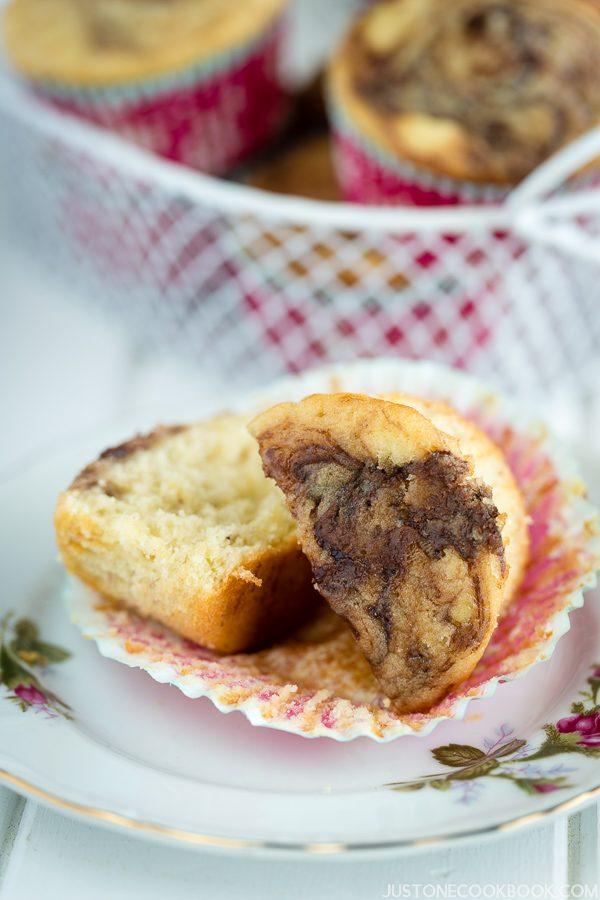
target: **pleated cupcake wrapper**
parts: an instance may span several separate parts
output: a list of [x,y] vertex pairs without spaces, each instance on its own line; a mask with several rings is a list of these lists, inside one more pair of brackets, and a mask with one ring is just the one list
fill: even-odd
[[[397,204],[413,206],[428,206],[502,203],[508,196],[511,189],[493,184],[483,184],[441,176],[394,157],[358,131],[336,102],[329,97],[328,106],[333,133],[334,159],[336,175],[343,195],[346,201],[369,204]],[[600,184],[600,170],[594,169],[573,176],[569,182],[560,187],[560,191],[588,189]]]
[[[36,83],[34,87],[50,104],[104,126],[162,156],[212,173],[223,173],[268,141],[285,120],[288,102],[277,72],[277,59],[285,21],[280,19],[258,38],[207,61],[163,77],[100,89],[73,89],[47,83]],[[147,261],[162,259],[169,246],[170,234],[190,210],[186,199],[174,196],[164,210],[152,202],[155,186],[144,181],[124,185],[128,200],[124,204],[118,174],[111,165],[101,163],[95,156],[78,153],[65,142],[48,140],[45,156],[58,207],[63,236],[94,273],[119,284],[135,279],[136,288],[141,290],[147,278],[150,290],[155,290],[155,270]],[[208,225],[189,239],[195,250],[215,240],[213,225]],[[139,196],[138,209],[146,212],[130,221],[134,190]],[[165,275],[167,285],[179,276],[177,260]]]
[[370,204],[439,205],[482,204],[499,203],[508,196],[509,189],[497,185],[458,180],[428,171],[412,164],[407,160],[399,160],[359,132],[336,100],[330,96],[328,100],[328,109],[334,137],[334,162],[336,173],[343,195],[347,201]]
[[216,56],[166,75],[98,88],[79,87],[47,81],[35,81],[31,86],[39,96],[63,110],[78,115],[110,129],[160,155],[211,173],[220,174],[240,162],[269,139],[283,123],[287,104],[277,69],[277,58],[284,27],[281,18],[259,37]]
[[572,462],[555,446],[543,427],[468,376],[427,363],[374,360],[316,370],[284,380],[238,404],[239,410],[254,411],[284,400],[296,400],[315,391],[356,391],[373,394],[401,391],[448,400],[482,426],[502,447],[524,495],[530,520],[531,556],[521,587],[474,673],[427,713],[396,715],[372,678],[365,677],[365,665],[348,630],[330,613],[324,614],[325,630],[304,633],[301,641],[288,640],[262,652],[221,657],[178,636],[162,626],[106,602],[88,590],[70,583],[68,594],[73,618],[84,634],[96,641],[102,655],[148,672],[157,681],[174,685],[190,698],[208,697],[222,712],[241,711],[251,723],[310,737],[327,737],[343,742],[363,735],[382,743],[407,734],[426,735],[442,720],[463,718],[471,699],[492,697],[499,684],[517,677],[551,656],[560,637],[569,629],[569,612],[583,604],[583,591],[594,585],[600,560],[597,513],[585,500],[582,486]]

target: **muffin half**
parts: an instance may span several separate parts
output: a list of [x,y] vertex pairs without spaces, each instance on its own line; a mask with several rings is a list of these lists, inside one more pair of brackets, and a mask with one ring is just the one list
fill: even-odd
[[296,404],[281,404],[256,417],[249,426],[259,444],[265,472],[281,486],[298,527],[299,540],[312,566],[316,586],[337,613],[347,620],[381,687],[399,712],[425,710],[471,673],[486,648],[504,605],[510,601],[526,563],[528,544],[523,499],[499,450],[486,436],[447,407],[402,396],[399,402],[351,394],[313,395]]
[[294,524],[277,487],[264,477],[256,445],[248,433],[243,418],[228,416],[190,426],[163,428],[110,449],[82,471],[58,500],[55,516],[57,543],[66,568],[101,595],[118,601],[169,626],[190,639],[221,652],[231,653],[267,644],[303,621],[314,607],[318,597],[312,588],[310,566],[298,547]]

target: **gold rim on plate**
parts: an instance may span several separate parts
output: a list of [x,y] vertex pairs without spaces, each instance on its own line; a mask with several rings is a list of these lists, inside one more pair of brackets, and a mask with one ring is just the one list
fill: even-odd
[[546,818],[575,811],[587,803],[600,798],[600,784],[567,800],[540,811],[520,816],[508,821],[480,829],[469,830],[446,836],[442,835],[408,840],[368,843],[322,842],[291,843],[209,835],[135,818],[116,812],[100,809],[63,798],[1,768],[0,783],[31,799],[39,800],[46,805],[86,819],[90,821],[167,839],[184,844],[230,850],[261,850],[274,852],[322,855],[339,855],[360,852],[366,853],[406,848],[425,848],[457,842],[469,838],[501,834],[533,825]]

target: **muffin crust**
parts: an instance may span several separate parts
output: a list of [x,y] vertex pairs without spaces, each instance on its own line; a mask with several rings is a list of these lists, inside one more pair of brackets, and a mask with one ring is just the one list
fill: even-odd
[[586,131],[600,120],[598,73],[600,66],[600,7],[591,0],[404,0],[384,0],[365,13],[351,31],[332,66],[332,91],[353,124],[390,153],[450,177],[499,184],[514,184],[564,144]]
[[241,417],[225,416],[187,426],[164,426],[108,449],[82,470],[58,500],[55,516],[57,544],[66,569],[102,596],[161,622],[194,641],[226,654],[265,645],[301,624],[315,607],[319,599],[312,587],[310,568],[297,543],[294,525],[278,489],[264,478],[258,453]]
[[259,441],[265,471],[282,488],[297,525],[301,544],[310,561],[316,586],[334,610],[347,621],[384,692],[401,712],[425,710],[453,685],[468,675],[485,649],[505,597],[508,545],[502,538],[504,519],[493,502],[492,489],[474,476],[473,468],[449,434],[444,435],[415,410],[397,403],[352,395],[311,396],[299,404],[284,404],[258,417],[249,426]]
[[252,39],[270,25],[283,10],[286,0],[246,0],[242,3],[233,3],[229,0],[11,0],[3,16],[3,31],[8,54],[15,68],[29,78],[47,80],[66,85],[99,87],[165,74],[206,59]]

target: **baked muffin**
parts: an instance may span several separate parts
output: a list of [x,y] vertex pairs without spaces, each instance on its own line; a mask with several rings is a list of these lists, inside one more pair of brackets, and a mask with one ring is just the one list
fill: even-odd
[[598,73],[600,66],[600,4],[591,0],[381,0],[357,20],[332,61],[329,80],[332,118],[336,131],[337,172],[345,197],[361,202],[451,203],[495,200],[556,151],[600,121]]
[[312,134],[283,148],[251,171],[247,179],[247,183],[260,189],[275,193],[304,197],[317,200],[334,201],[339,199],[339,190],[333,169],[330,140],[328,134]]
[[302,622],[314,608],[318,598],[312,587],[310,568],[297,543],[295,527],[278,488],[264,477],[256,445],[240,417],[226,416],[186,427],[163,428],[108,450],[84,469],[58,500],[55,521],[58,546],[66,569],[100,594],[166,624],[189,639],[222,652],[231,653],[267,644]]
[[11,0],[4,17],[5,42],[12,65],[41,96],[69,111],[115,130],[163,156],[214,173],[223,173],[262,145],[281,124],[286,104],[277,68],[285,0],[247,0],[241,5],[226,0],[22,0]]
[[529,550],[523,500],[500,451],[484,434],[447,407],[403,396],[389,400],[348,393],[310,396],[299,403],[278,405],[254,418],[249,427],[258,441],[265,471],[281,487],[297,524],[299,539],[313,569],[316,586],[337,613],[347,620],[382,689],[399,713],[426,710],[471,673],[486,648],[503,607],[509,603],[520,580]]

